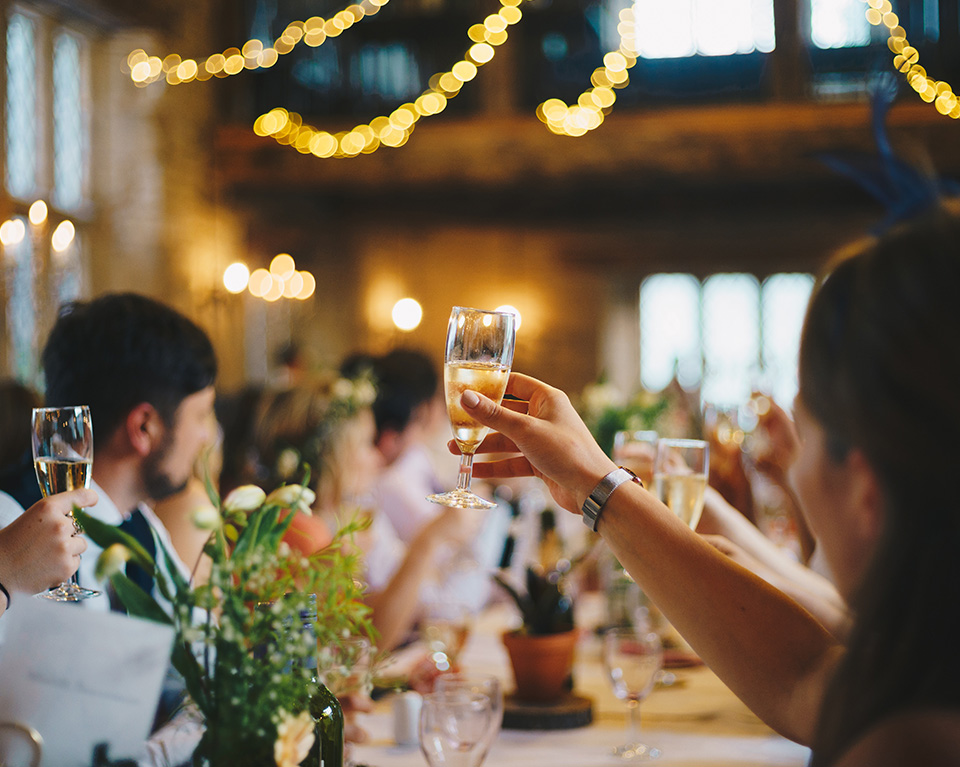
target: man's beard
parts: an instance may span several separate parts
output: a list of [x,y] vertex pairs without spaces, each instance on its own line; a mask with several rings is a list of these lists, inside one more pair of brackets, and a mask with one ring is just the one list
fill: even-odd
[[169,452],[171,441],[166,441],[146,458],[143,468],[143,483],[148,497],[156,502],[176,494],[185,489],[189,481],[189,477],[176,484],[167,472],[162,468],[162,464],[166,458]]

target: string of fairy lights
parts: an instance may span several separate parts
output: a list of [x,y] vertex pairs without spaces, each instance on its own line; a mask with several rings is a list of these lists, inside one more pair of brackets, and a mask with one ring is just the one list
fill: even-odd
[[923,101],[933,104],[939,113],[955,119],[960,118],[960,102],[949,83],[935,80],[927,75],[926,70],[919,64],[919,51],[907,41],[905,29],[899,24],[899,18],[893,10],[890,0],[867,0],[868,8],[866,12],[867,20],[874,26],[886,26],[889,32],[887,44],[894,56],[892,66],[905,75],[908,83],[918,94]]
[[[254,133],[318,158],[347,158],[375,152],[382,146],[397,148],[405,145],[420,119],[440,114],[466,83],[476,79],[479,68],[493,60],[497,48],[508,40],[508,29],[522,19],[521,4],[526,0],[500,0],[501,9],[466,31],[472,44],[462,58],[447,71],[433,74],[426,88],[416,99],[351,130],[332,133],[305,123],[300,114],[278,107],[255,118]],[[290,54],[300,43],[316,48],[368,16],[376,15],[390,0],[364,0],[350,5],[328,19],[317,16],[290,23],[270,46],[257,39],[248,40],[241,48],[230,48],[197,61],[170,54],[162,59],[139,49],[128,54],[127,63],[132,81],[141,88],[161,80],[170,85],[228,77],[246,70],[272,67],[282,55]],[[593,71],[589,86],[571,106],[554,97],[537,106],[536,115],[553,134],[579,137],[599,127],[616,103],[616,91],[629,85],[629,72],[639,57],[632,5],[619,13],[619,47],[603,56],[603,65]],[[889,0],[865,0],[867,21],[874,26],[885,26],[889,32],[887,44],[894,56],[893,64],[923,101],[933,104],[940,114],[960,119],[960,101],[949,83],[931,78],[919,62],[919,52],[910,43]]]

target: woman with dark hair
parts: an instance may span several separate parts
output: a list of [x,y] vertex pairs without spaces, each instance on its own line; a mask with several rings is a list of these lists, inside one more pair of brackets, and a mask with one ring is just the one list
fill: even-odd
[[476,477],[531,475],[542,477],[558,502],[601,533],[621,562],[710,666],[761,717],[784,735],[813,747],[813,766],[960,765],[960,655],[952,649],[960,622],[960,512],[954,471],[960,463],[960,405],[957,352],[960,335],[960,217],[942,212],[865,244],[836,264],[812,296],[802,338],[796,418],[802,444],[791,472],[799,500],[855,619],[847,644],[838,643],[799,605],[723,555],[691,531],[598,448],[563,393],[529,377],[512,374],[507,391],[525,402],[499,406],[472,391],[463,394],[462,405],[479,420],[494,429],[480,450],[514,455],[474,466]]

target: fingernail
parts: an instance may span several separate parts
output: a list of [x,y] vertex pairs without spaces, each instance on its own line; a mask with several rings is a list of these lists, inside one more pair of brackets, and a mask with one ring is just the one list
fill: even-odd
[[462,405],[466,407],[473,408],[477,406],[480,401],[479,396],[475,392],[468,390],[462,394],[461,401]]

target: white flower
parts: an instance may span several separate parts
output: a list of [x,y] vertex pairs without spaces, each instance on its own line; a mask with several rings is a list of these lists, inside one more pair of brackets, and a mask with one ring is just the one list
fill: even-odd
[[236,488],[228,494],[223,503],[224,510],[228,512],[250,512],[255,510],[263,504],[267,496],[262,489],[254,485],[245,485]]
[[95,567],[95,577],[99,580],[104,580],[119,572],[132,555],[127,547],[120,543],[116,543],[109,546],[99,554]]
[[376,397],[376,389],[370,381],[365,379],[361,379],[355,383],[355,392],[357,400],[364,405],[371,405],[374,401]]
[[280,453],[276,463],[276,469],[278,476],[282,479],[286,479],[293,476],[300,464],[300,457],[296,450],[291,448],[287,448]]
[[294,510],[298,510],[308,515],[311,515],[311,508],[316,498],[315,493],[310,489],[299,485],[294,484],[283,486],[275,490],[266,497],[266,503],[279,505]]
[[339,400],[350,400],[354,394],[354,384],[349,380],[344,378],[340,378],[333,385],[332,390],[333,398]]
[[274,756],[277,767],[297,767],[307,756],[315,741],[314,726],[313,720],[306,710],[295,717],[287,712],[280,710],[280,721],[277,727],[277,739],[274,746]]
[[219,528],[222,522],[220,515],[217,509],[211,505],[201,505],[194,509],[191,516],[194,526],[201,530],[214,530]]

